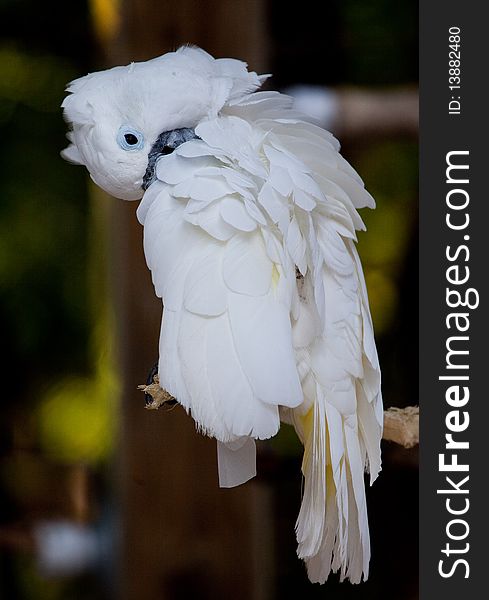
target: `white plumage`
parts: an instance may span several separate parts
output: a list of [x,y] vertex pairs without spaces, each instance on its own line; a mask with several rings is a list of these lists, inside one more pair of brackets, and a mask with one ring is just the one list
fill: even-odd
[[[159,364],[160,383],[192,415],[199,429],[220,442],[219,463],[222,485],[234,485],[254,475],[252,439],[265,439],[277,434],[281,419],[293,424],[304,445],[304,495],[296,527],[299,556],[305,560],[311,581],[324,582],[332,569],[355,583],[368,576],[370,549],[363,471],[368,470],[372,482],[380,470],[380,443],[383,419],[379,368],[363,273],[355,246],[356,229],[365,229],[357,209],[375,206],[356,171],[340,156],[338,143],[331,134],[307,122],[290,107],[290,99],[278,93],[255,91],[264,79],[247,71],[245,64],[234,60],[216,60],[197,48],[185,48],[157,59],[88,76],[71,84],[63,107],[73,129],[65,158],[87,166],[93,179],[109,192],[125,199],[140,198],[149,155],[163,133],[190,127],[196,136],[159,155],[150,183],[136,213],[144,228],[144,250],[156,290],[164,305]],[[138,140],[138,149],[120,147],[121,132],[130,131]]]

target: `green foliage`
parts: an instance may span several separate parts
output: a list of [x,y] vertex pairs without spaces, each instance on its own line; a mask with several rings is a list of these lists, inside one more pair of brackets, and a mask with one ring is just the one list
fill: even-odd
[[360,85],[395,84],[417,81],[418,56],[417,39],[417,3],[406,0],[399,2],[384,0],[367,1],[363,0],[341,0],[342,36],[341,44],[344,55],[346,81]]
[[414,142],[388,140],[377,142],[355,155],[355,165],[363,176],[367,187],[376,200],[377,206],[375,211],[363,210],[362,215],[367,228],[367,234],[359,233],[358,249],[363,262],[376,334],[380,336],[389,330],[398,314],[399,304],[399,287],[413,229],[417,219],[417,149]]
[[[39,58],[11,49],[0,49],[0,107],[2,140],[9,140],[0,146],[0,164],[2,168],[0,183],[0,318],[5,330],[5,337],[12,351],[3,367],[15,377],[21,371],[27,371],[32,384],[62,371],[86,369],[86,348],[88,317],[86,300],[87,262],[86,234],[87,212],[84,174],[62,163],[58,151],[65,145],[64,128],[59,109],[65,83],[75,75],[75,71],[54,57]],[[69,353],[65,352],[68,345],[73,349]]]

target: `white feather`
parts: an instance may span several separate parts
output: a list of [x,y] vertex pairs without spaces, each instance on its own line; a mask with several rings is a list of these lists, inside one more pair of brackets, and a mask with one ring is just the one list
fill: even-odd
[[229,241],[224,253],[223,266],[223,276],[225,283],[231,291],[251,296],[263,296],[269,292],[272,281],[272,275],[273,263],[267,255],[262,240],[258,234],[251,235],[237,234]]

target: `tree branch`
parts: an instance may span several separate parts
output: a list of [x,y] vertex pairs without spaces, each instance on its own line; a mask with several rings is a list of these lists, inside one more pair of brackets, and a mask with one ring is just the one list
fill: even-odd
[[[402,409],[393,407],[384,412],[384,426],[383,439],[394,442],[406,448],[411,448],[415,446],[419,443],[419,407],[411,406]],[[144,392],[147,397],[145,408],[151,410],[155,410],[165,405],[168,407],[175,405],[175,399],[165,390],[159,386],[158,376],[155,374],[153,383],[148,385],[139,385],[138,389]]]
[[390,408],[384,412],[384,426],[383,439],[394,442],[406,448],[411,448],[415,446],[419,443],[419,407],[415,406],[411,406],[402,409],[398,408]]
[[149,410],[156,410],[165,404],[168,406],[172,406],[176,403],[176,399],[165,390],[159,386],[159,377],[156,373],[153,378],[153,383],[146,385],[139,385],[138,388],[140,390],[145,394],[146,400],[145,408]]

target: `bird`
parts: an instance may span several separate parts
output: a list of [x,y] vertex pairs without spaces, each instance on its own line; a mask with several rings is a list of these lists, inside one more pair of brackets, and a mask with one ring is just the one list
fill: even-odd
[[233,488],[256,475],[255,441],[274,437],[283,422],[293,426],[304,447],[302,501],[295,527],[298,557],[304,561],[310,582],[324,583],[332,572],[355,584],[369,578],[370,544],[365,485],[368,474],[372,484],[380,472],[383,417],[380,369],[363,270],[356,247],[357,232],[366,228],[357,210],[376,205],[354,168],[342,157],[338,140],[295,109],[291,98],[277,91],[259,90],[270,75],[259,75],[240,59],[215,58],[198,47],[188,45],[153,59],[88,74],[69,83],[62,107],[68,130],[69,145],[61,154],[68,162],[85,166],[94,182],[111,195],[127,201],[140,200],[136,214],[143,227],[144,252],[156,293],[163,303],[158,366],[159,386],[191,415],[199,432],[216,439],[220,486]]

